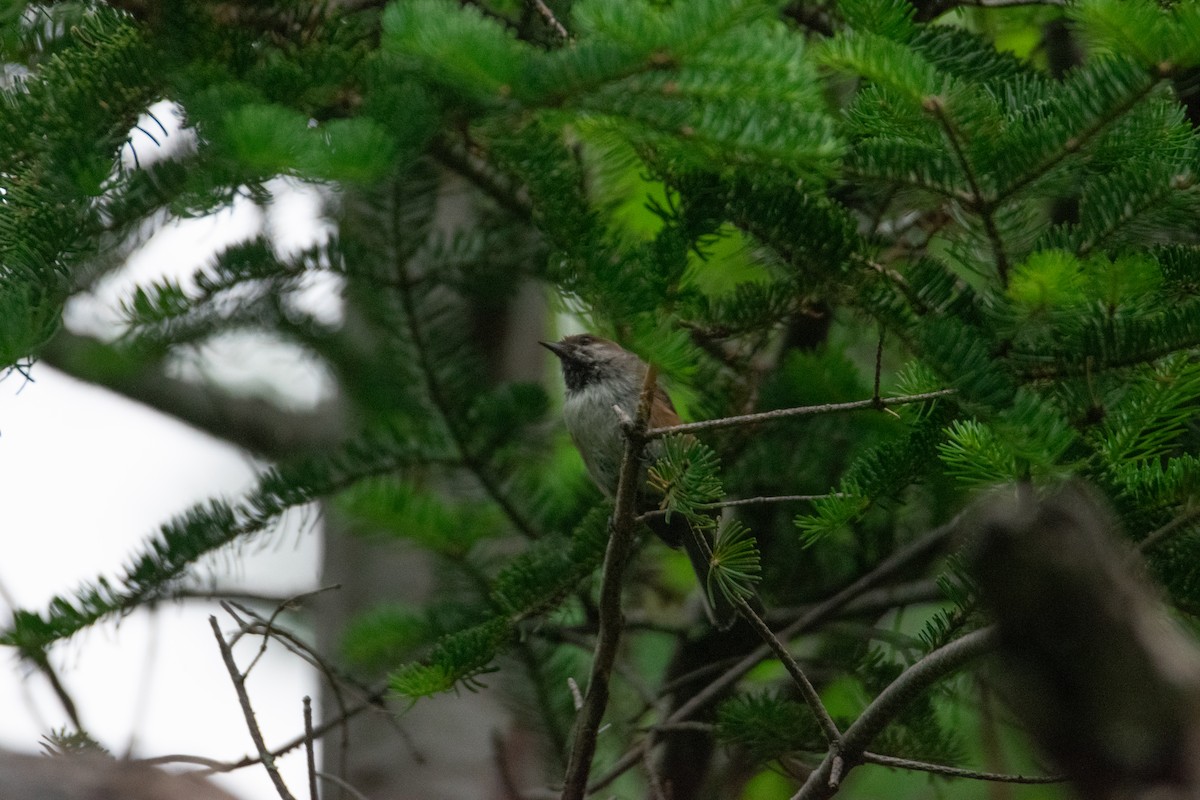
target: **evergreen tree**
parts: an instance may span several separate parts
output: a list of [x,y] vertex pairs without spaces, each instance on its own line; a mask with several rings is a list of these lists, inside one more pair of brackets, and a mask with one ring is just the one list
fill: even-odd
[[[243,499],[207,501],[162,524],[118,581],[98,580],[14,617],[1,640],[38,665],[58,641],[171,594],[202,556],[261,537],[290,509],[321,499],[363,532],[385,533],[427,550],[441,566],[436,599],[424,608],[366,608],[335,657],[351,669],[388,671],[390,694],[411,702],[461,688],[511,691],[544,744],[544,783],[580,797],[584,783],[669,796],[828,797],[838,787],[804,784],[809,767],[845,772],[871,760],[906,772],[873,772],[857,791],[918,792],[921,771],[941,772],[950,792],[973,791],[950,770],[981,764],[983,747],[971,731],[1014,728],[988,711],[989,679],[970,658],[991,646],[971,573],[958,556],[959,512],[990,486],[1040,493],[1072,477],[1094,484],[1143,555],[1162,592],[1189,626],[1200,603],[1200,529],[1194,509],[1200,485],[1200,142],[1194,125],[1200,57],[1200,3],[1115,0],[1045,3],[861,0],[803,4],[750,0],[274,2],[2,2],[5,73],[0,128],[0,364],[34,372],[43,356],[101,383],[118,384],[182,348],[234,329],[261,330],[305,348],[327,365],[352,410],[347,433],[318,447],[263,445],[276,462]],[[557,421],[558,381],[548,362],[541,384],[498,380],[494,313],[532,283],[552,304],[653,363],[685,420],[723,420],[686,438],[669,433],[654,476],[666,496],[663,511],[703,524],[723,508],[710,590],[740,602],[746,620],[727,635],[707,628],[683,557],[644,537],[624,579],[625,626],[613,670],[586,680],[596,642],[611,642],[612,608],[597,600],[609,538],[639,533],[630,512],[601,499]],[[328,187],[338,235],[308,252],[282,256],[266,237],[227,248],[190,284],[144,285],[125,308],[129,332],[118,344],[76,343],[65,360],[61,309],[139,244],[149,223],[216,212],[238,195],[269,203],[268,180],[282,174]],[[123,158],[138,117],[159,100],[175,103],[196,146],[149,164]],[[341,276],[349,322],[334,325],[301,311],[290,298],[315,271]],[[447,174],[469,183],[475,215],[449,234],[436,213]],[[594,758],[565,682],[571,676],[593,703],[601,680],[605,730]],[[868,715],[875,726],[841,756],[842,736]],[[1032,769],[1020,745],[1001,757],[1005,773]],[[879,711],[893,686],[912,689],[908,705]]]

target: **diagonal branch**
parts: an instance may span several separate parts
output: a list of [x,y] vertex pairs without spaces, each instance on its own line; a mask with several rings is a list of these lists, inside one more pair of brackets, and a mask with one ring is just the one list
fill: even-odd
[[[248,729],[263,764],[281,800],[295,800],[280,775],[273,756],[266,745],[259,727],[245,687],[245,677],[238,669],[230,647],[221,633],[216,617],[210,616],[209,621],[220,650],[224,662],[232,681],[247,724]],[[309,738],[311,734],[307,732],[305,738]]]
[[984,628],[968,634],[927,655],[906,670],[874,699],[843,735],[840,748],[830,751],[791,800],[808,800],[831,797],[837,790],[846,773],[862,762],[865,749],[907,704],[939,680],[959,669],[962,665],[992,648],[995,644],[996,634],[994,628]]
[[623,572],[631,551],[636,528],[635,513],[641,465],[641,454],[648,439],[646,434],[656,382],[656,369],[650,366],[644,379],[635,419],[625,430],[626,441],[603,572],[600,594],[598,635],[587,694],[576,725],[575,737],[569,757],[562,800],[581,800],[586,796],[591,763],[595,752],[598,729],[607,705],[609,681],[614,664],[623,621],[620,605]]
[[[785,645],[755,611],[745,597],[737,595],[727,595],[741,617],[747,621],[788,672],[816,718],[830,748],[837,749],[843,736],[822,701],[819,693]],[[691,535],[699,549],[712,565],[714,555],[706,537],[693,527],[689,526]]]
[[[883,583],[913,562],[937,550],[957,529],[963,516],[959,515],[906,546],[899,549],[870,571],[824,601],[814,606],[777,634],[778,638],[785,641],[828,619],[853,600]],[[673,712],[662,724],[672,724],[684,721],[732,684],[737,682],[771,654],[770,648],[763,644],[737,662]],[[588,788],[589,794],[598,792],[610,784],[626,771],[640,762],[643,753],[653,746],[655,739],[653,735],[648,735],[630,749],[603,775],[595,780]]]
[[836,749],[840,747],[842,735],[823,703],[818,692],[786,647],[748,603],[745,599],[737,598],[735,603],[742,617],[748,621],[783,665],[800,690],[802,696],[814,714],[830,747]]

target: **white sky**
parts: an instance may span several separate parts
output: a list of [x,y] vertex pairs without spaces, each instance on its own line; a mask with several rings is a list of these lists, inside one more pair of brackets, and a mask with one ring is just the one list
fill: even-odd
[[[53,594],[70,594],[80,582],[116,572],[159,525],[197,501],[223,495],[232,498],[251,485],[257,465],[237,449],[136,404],[36,364],[29,384],[17,374],[0,383],[0,525],[5,546],[0,568],[0,626],[7,621],[9,603],[40,611]],[[52,651],[52,658],[90,733],[116,754],[142,757],[178,752],[235,761],[254,749],[206,618],[222,614],[216,605],[189,601],[97,626]],[[264,214],[248,203],[205,219],[178,221],[154,236],[116,277],[98,287],[94,297],[73,301],[66,318],[73,331],[109,337],[118,332],[116,306],[134,283],[165,275],[186,278],[223,246],[266,230],[286,249],[304,247],[329,235],[328,225],[319,218],[320,196],[313,188],[282,180],[272,183],[280,198]],[[230,336],[177,363],[177,373],[269,397],[294,407],[312,405],[329,389],[320,369],[293,349],[252,336]],[[203,579],[287,597],[317,586],[320,558],[320,531],[311,514],[299,510],[265,541],[212,560],[199,571]],[[317,696],[316,676],[296,657],[273,646],[249,678],[248,689],[269,747],[302,732],[302,696]],[[45,680],[0,651],[0,747],[37,751],[41,735],[69,723]],[[276,796],[262,767],[253,767],[215,780],[248,800]],[[316,281],[300,302],[334,318],[338,312],[331,281]],[[306,783],[302,750],[280,762],[286,780],[298,797]],[[169,104],[155,109],[175,138],[144,122],[170,150],[181,145]],[[253,658],[260,642],[247,640],[236,652],[243,666]],[[142,140],[137,147],[142,164],[154,155],[153,146]]]

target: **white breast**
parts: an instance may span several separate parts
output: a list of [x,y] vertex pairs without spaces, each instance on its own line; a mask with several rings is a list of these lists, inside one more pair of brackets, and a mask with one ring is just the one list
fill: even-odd
[[607,496],[612,497],[615,493],[625,442],[619,419],[612,406],[621,398],[620,406],[624,412],[632,417],[636,400],[636,393],[599,390],[596,385],[589,385],[578,391],[570,393],[564,404],[564,414],[569,434],[581,454],[592,479]]

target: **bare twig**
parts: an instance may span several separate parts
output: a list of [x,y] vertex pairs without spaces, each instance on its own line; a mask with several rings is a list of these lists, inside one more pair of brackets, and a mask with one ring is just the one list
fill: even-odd
[[[744,598],[739,596],[732,596],[728,598],[734,605],[738,612],[755,630],[766,645],[772,651],[788,672],[815,716],[828,744],[833,748],[837,748],[841,739],[841,733],[821,700],[818,692],[784,644],[775,635]],[[706,538],[694,529],[690,531],[701,552],[705,554],[709,561],[713,561],[713,554]]]
[[[702,504],[700,508],[709,509],[792,502],[805,502],[842,496],[842,493],[827,493],[814,495],[790,495],[762,496],[722,501]],[[637,516],[636,521],[643,522],[664,516],[668,512],[664,509],[656,509]]]
[[[225,762],[187,754],[169,754],[138,760],[138,762],[153,765],[161,765],[177,763],[194,764],[206,767],[203,774],[225,773],[262,763],[262,756],[247,756],[235,762]],[[348,708],[345,715],[327,720],[314,728],[312,737],[320,738],[353,717],[373,707],[378,707],[388,692],[387,684],[380,686],[361,702]],[[307,735],[300,735],[267,753],[272,758],[277,758],[305,744]]]
[[828,753],[817,769],[813,771],[792,800],[811,800],[815,798],[828,798],[835,793],[842,779],[857,763],[861,763],[864,750],[902,708],[937,681],[957,670],[965,663],[992,648],[996,639],[994,628],[985,628],[968,634],[927,655],[907,669],[875,698],[844,734],[839,748]]
[[1025,784],[1046,784],[1066,781],[1066,776],[1056,775],[1032,776],[979,771],[913,760],[865,751],[861,755],[860,760],[865,763],[916,771],[922,771],[949,777],[1004,783]]
[[285,610],[293,609],[301,601],[328,591],[340,589],[341,584],[334,584],[301,593],[285,599],[279,603],[264,624],[263,638],[258,653],[242,673],[245,679],[265,654],[268,642],[272,635],[275,621]]
[[221,633],[216,616],[210,616],[209,621],[220,650],[224,662],[232,681],[247,724],[249,732],[259,754],[260,759],[279,795],[282,800],[296,800],[283,781],[276,765],[274,757],[267,747],[260,731],[245,687],[244,676],[239,672],[230,647]]
[[305,742],[306,759],[309,783],[310,800],[319,800],[317,786],[317,773],[315,761],[315,751],[313,733],[313,721],[311,697],[306,695],[303,699]]
[[635,529],[634,516],[640,469],[640,456],[647,440],[646,431],[656,384],[656,369],[650,365],[644,379],[634,424],[626,430],[626,440],[601,583],[597,642],[584,706],[577,720],[575,736],[569,757],[562,800],[582,800],[586,793],[588,776],[596,745],[597,734],[608,700],[608,687],[623,623],[620,604],[622,585],[621,577],[631,552]]
[[366,796],[352,785],[340,777],[332,774],[317,770],[316,775],[323,780],[329,781],[351,795],[356,800],[370,800]]
[[885,333],[886,329],[881,326],[877,344],[875,359],[873,387],[872,398],[877,401],[881,399],[881,394],[880,390]]
[[817,691],[787,648],[745,600],[738,597],[734,602],[742,617],[747,620],[783,665],[799,689],[803,698],[815,715],[828,744],[832,747],[837,747],[841,740],[841,733],[821,700]]
[[[816,605],[776,635],[785,641],[829,618],[854,599],[881,584],[914,561],[937,549],[958,527],[961,515],[896,551],[870,571],[824,601]],[[663,723],[671,724],[685,720],[716,696],[748,673],[772,652],[769,647],[762,645],[738,661],[677,709]],[[623,755],[608,771],[589,786],[589,793],[599,792],[640,761],[642,753],[653,745],[655,736],[649,735]]]
[[[264,637],[264,648],[268,637],[274,639],[290,652],[300,657],[321,673],[325,678],[338,708],[341,731],[340,754],[344,773],[349,743],[347,704],[343,684],[365,695],[372,695],[372,689],[340,671],[311,646],[293,633],[278,627],[272,627],[272,623],[249,608],[237,603],[223,602],[222,607],[242,625],[233,641],[244,635],[258,634]],[[387,717],[411,751],[417,761],[421,760],[408,736],[391,715]],[[247,616],[249,621],[243,621],[238,613]]]
[[955,393],[955,389],[945,389],[936,391],[912,395],[884,398],[871,398],[866,400],[795,407],[743,415],[733,416],[666,427],[649,429],[646,433],[648,439],[659,438],[668,434],[691,433],[699,431],[753,424],[787,418],[865,409],[871,409],[923,402],[948,396]]
[[86,731],[82,723],[76,704],[50,662],[47,653],[43,650],[38,652],[31,660],[37,669],[43,673],[55,695],[77,731],[82,732]]
[[1200,504],[1193,508],[1182,513],[1164,525],[1147,535],[1137,546],[1137,550],[1143,554],[1152,549],[1173,533],[1200,518]]
[[[863,594],[841,608],[835,616],[841,618],[883,612],[899,607],[910,605],[940,601],[945,599],[943,591],[935,579],[921,579],[914,581],[876,589]],[[810,611],[813,606],[807,605],[796,607],[779,607],[768,610],[764,617],[764,621],[777,625],[791,622]]]
[[545,4],[544,0],[531,0],[534,7],[547,24],[564,40],[568,40],[571,38],[569,33],[565,27],[556,17],[550,8]]
[[675,723],[654,725],[647,729],[660,733],[679,732],[694,732],[711,733],[715,727],[712,723],[696,722],[679,722]]

